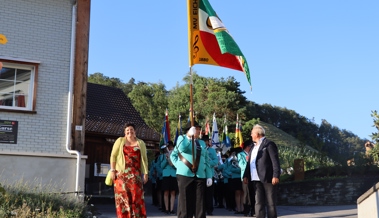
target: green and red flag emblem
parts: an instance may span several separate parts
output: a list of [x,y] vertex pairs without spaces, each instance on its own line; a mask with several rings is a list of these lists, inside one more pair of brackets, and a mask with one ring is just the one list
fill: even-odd
[[213,9],[208,0],[187,0],[188,6],[188,19],[189,59],[190,67],[196,64],[205,64],[219,66],[233,69],[244,72],[251,87],[251,82],[249,68],[246,59],[238,46],[226,28]]

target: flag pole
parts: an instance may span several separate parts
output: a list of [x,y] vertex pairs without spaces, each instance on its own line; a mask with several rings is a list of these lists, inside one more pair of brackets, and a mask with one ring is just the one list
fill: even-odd
[[[190,68],[190,117],[191,127],[194,126],[194,122],[193,115],[194,112],[193,107],[193,82],[192,69],[192,65]],[[194,134],[192,137],[192,161],[193,165],[191,166],[195,167],[195,156],[194,151],[195,147],[194,144]]]

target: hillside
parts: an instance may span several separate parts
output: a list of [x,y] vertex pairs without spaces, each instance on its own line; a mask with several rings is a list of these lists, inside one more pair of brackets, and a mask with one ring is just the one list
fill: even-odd
[[[278,146],[283,146],[292,147],[294,146],[301,147],[299,140],[290,135],[276,127],[270,124],[261,121],[260,120],[259,125],[263,126],[266,132],[266,137],[271,140],[275,142]],[[318,152],[317,150],[307,145],[305,147],[312,151]]]

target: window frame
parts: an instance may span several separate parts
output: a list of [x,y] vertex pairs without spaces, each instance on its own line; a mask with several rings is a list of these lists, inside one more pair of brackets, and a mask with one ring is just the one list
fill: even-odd
[[15,106],[8,107],[10,106],[6,107],[0,105],[0,111],[12,112],[31,113],[36,113],[35,109],[36,105],[37,93],[37,84],[38,72],[40,63],[39,61],[35,61],[18,59],[8,58],[4,58],[0,57],[0,62],[2,62],[3,66],[3,68],[7,67],[14,68],[15,65],[21,66],[20,69],[25,68],[31,68],[30,85],[33,85],[30,89],[31,93],[28,93],[31,100],[30,99],[31,104],[24,108],[22,107],[13,107]]

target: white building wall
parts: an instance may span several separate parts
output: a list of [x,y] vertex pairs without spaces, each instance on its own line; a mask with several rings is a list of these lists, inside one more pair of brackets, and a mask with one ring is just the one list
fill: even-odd
[[357,203],[358,218],[378,218],[379,216],[379,183],[377,183],[358,198]]
[[[2,153],[0,156],[0,166],[5,166],[6,169],[0,170],[0,184],[26,185],[30,187],[49,187],[48,192],[59,193],[75,194],[76,185],[75,181],[76,175],[76,157],[72,155],[69,159],[67,156],[51,155],[39,155],[41,156],[19,153],[15,154],[7,153]],[[79,187],[78,191],[82,191],[85,190],[84,183],[84,176],[79,177]],[[80,172],[85,172],[85,160],[83,159],[80,163]]]
[[8,43],[4,45],[0,45],[0,56],[40,61],[41,63],[38,70],[37,87],[36,114],[30,114],[7,112],[1,112],[0,119],[13,120],[19,121],[18,138],[18,145],[0,144],[0,151],[17,151],[21,152],[66,154],[65,148],[67,105],[67,96],[69,80],[70,53],[71,33],[71,22],[72,6],[69,0],[0,0],[0,4],[2,8],[1,16],[0,29],[1,33],[7,37]]
[[[17,144],[0,144],[0,157],[1,161],[0,174],[1,179],[1,172],[10,169],[25,175],[33,175],[33,169],[36,175],[46,175],[44,171],[50,171],[53,166],[59,167],[60,174],[56,175],[60,177],[67,177],[67,184],[75,183],[75,168],[69,164],[75,163],[74,155],[70,155],[66,150],[66,138],[67,110],[69,79],[72,18],[72,5],[70,0],[0,0],[1,9],[0,22],[0,33],[5,35],[8,40],[7,44],[0,46],[0,56],[17,59],[31,60],[40,62],[38,72],[35,114],[29,113],[0,111],[0,120],[13,120],[18,121],[18,131]],[[55,157],[46,162],[51,164],[33,168],[27,167],[29,163],[24,161],[25,158],[33,163],[39,163],[38,159],[51,155]],[[21,161],[25,164],[24,168],[20,164],[14,165],[13,161]],[[73,191],[72,186],[68,185],[70,189],[66,191]],[[13,158],[5,158],[5,156]]]

